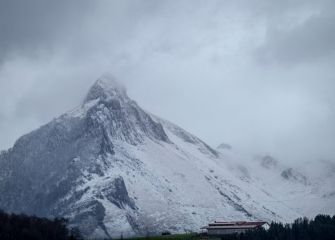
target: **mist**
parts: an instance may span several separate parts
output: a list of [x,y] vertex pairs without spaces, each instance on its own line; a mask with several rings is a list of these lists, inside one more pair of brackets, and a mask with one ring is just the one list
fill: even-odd
[[303,161],[324,159],[335,161],[335,6],[334,1],[269,1],[263,0],[241,1],[155,1],[151,0],[117,1],[67,1],[47,2],[40,0],[25,1],[13,0],[0,1],[0,125],[0,150],[10,148],[16,139],[80,104],[89,88],[99,76],[106,72],[111,73],[127,87],[129,95],[148,111],[179,125],[214,147],[224,142],[244,151],[260,154],[270,154],[285,162],[298,163]]

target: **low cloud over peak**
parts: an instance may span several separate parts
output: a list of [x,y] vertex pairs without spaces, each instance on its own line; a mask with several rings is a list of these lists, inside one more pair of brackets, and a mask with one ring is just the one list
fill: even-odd
[[292,161],[309,158],[314,159],[335,159],[335,117],[334,48],[335,6],[332,0],[310,1],[272,1],[262,0],[240,1],[202,0],[190,1],[153,1],[149,0],[121,1],[62,1],[47,2],[40,0],[25,1],[5,0],[0,2],[0,94],[4,100],[0,102],[0,150],[11,146],[18,137],[81,103],[91,85],[103,72],[111,72],[127,87],[129,95],[149,111],[177,123],[216,147],[223,139],[229,144],[257,152],[269,152],[281,159]]

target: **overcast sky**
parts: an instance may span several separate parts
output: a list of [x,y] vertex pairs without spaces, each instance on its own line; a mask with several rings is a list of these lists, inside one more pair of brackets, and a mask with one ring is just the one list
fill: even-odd
[[91,84],[103,73],[110,72],[127,86],[129,95],[145,109],[177,124],[201,138],[214,147],[222,142],[256,153],[269,153],[284,161],[299,161],[317,159],[335,159],[335,0],[278,1],[260,0],[212,0],[159,0],[80,1],[62,0],[55,1],[35,0],[0,0],[0,149],[10,148],[17,138],[80,104]]

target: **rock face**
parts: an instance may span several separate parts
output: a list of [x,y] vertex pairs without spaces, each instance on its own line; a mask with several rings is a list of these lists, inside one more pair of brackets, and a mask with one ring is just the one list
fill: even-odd
[[220,149],[225,150],[231,150],[232,149],[231,145],[225,143],[221,143],[217,148],[217,149],[222,150]]
[[175,125],[152,115],[143,110],[127,96],[126,89],[119,83],[109,77],[102,77],[91,88],[81,106],[65,114],[34,131],[18,139],[14,146],[0,155],[0,208],[9,212],[33,214],[48,217],[65,217],[87,237],[115,237],[156,233],[168,230],[172,232],[196,231],[208,222],[220,219],[233,220],[249,219],[272,220],[289,220],[296,217],[284,204],[273,201],[271,194],[235,176],[226,165],[221,155],[196,137]]
[[274,158],[272,156],[266,155],[265,156],[261,158],[261,163],[262,167],[266,168],[268,169],[277,167],[278,163],[278,161]]
[[305,185],[309,184],[308,183],[307,177],[291,168],[287,168],[281,172],[281,176],[285,179],[289,181],[296,181],[301,183]]

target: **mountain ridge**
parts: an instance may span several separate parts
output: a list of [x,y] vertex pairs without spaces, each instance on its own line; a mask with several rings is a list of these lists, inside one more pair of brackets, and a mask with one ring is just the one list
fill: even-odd
[[0,195],[0,207],[9,212],[33,214],[48,217],[66,217],[70,219],[70,225],[79,227],[85,237],[115,237],[159,233],[166,230],[173,232],[196,231],[210,221],[224,218],[228,220],[250,219],[265,220],[290,220],[299,216],[294,210],[282,203],[274,202],[271,193],[232,172],[225,157],[198,138],[174,124],[153,115],[139,107],[137,103],[129,98],[124,87],[111,77],[103,75],[90,89],[83,103],[77,108],[66,113],[17,140],[13,147],[0,155],[0,191],[5,194]]

